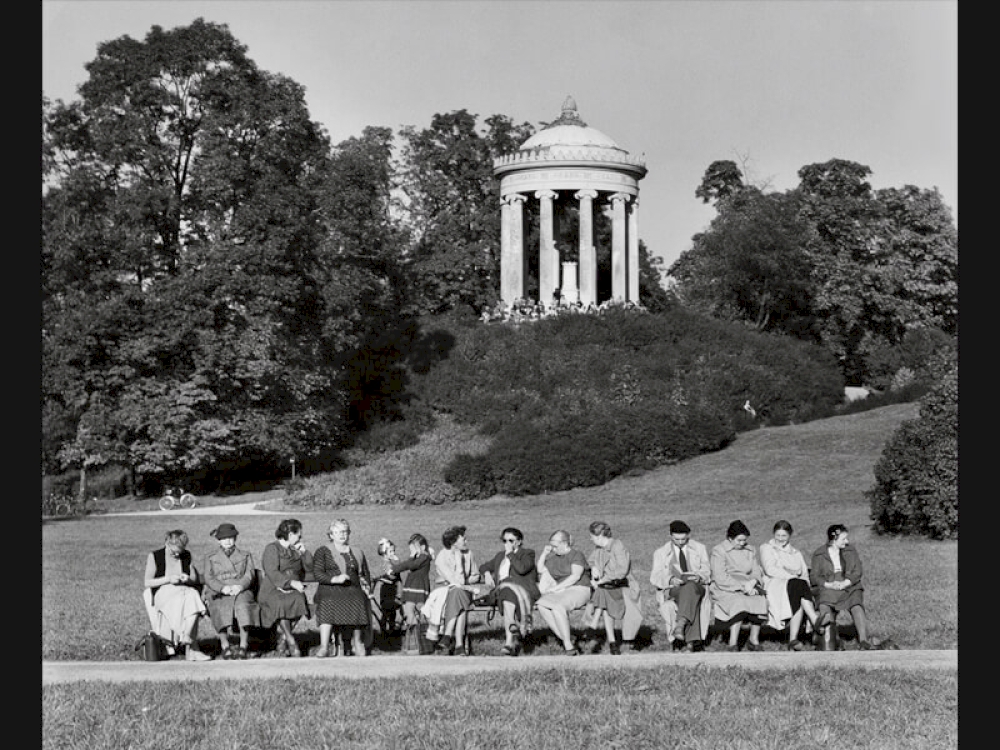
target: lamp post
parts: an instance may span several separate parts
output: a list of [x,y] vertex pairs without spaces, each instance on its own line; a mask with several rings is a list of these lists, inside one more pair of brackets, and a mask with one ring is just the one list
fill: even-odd
[[295,459],[293,456],[291,459],[290,457],[291,471],[291,478],[294,482],[295,476]]

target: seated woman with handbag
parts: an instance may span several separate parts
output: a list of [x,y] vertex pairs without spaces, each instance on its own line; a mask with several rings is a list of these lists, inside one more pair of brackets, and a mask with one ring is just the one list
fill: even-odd
[[187,549],[189,538],[183,530],[167,531],[164,546],[150,553],[147,558],[145,571],[144,586],[151,591],[151,607],[155,633],[176,647],[186,647],[186,661],[208,661],[212,658],[200,650],[197,637],[198,623],[207,611],[200,594],[202,583],[201,575],[193,563],[191,554]]
[[615,622],[621,620],[623,641],[633,642],[642,620],[638,585],[631,574],[630,556],[622,541],[613,537],[610,525],[602,521],[590,523],[589,532],[594,549],[587,561],[590,566],[592,592],[589,607],[593,612],[590,631],[595,631],[602,619],[609,649],[611,655],[621,655],[621,645],[616,639]]
[[479,568],[486,584],[491,590],[480,602],[495,606],[502,610],[505,642],[500,654],[507,656],[516,656],[521,652],[523,638],[529,632],[531,625],[531,611],[540,594],[538,589],[535,553],[533,549],[523,547],[524,534],[518,528],[506,527],[501,534],[503,549]]

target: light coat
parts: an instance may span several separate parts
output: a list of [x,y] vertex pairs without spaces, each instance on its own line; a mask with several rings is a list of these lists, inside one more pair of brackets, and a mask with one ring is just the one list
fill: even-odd
[[[676,603],[669,597],[670,581],[680,570],[679,561],[674,553],[675,546],[672,541],[654,551],[650,580],[656,591],[655,595],[660,613],[664,620],[666,630],[669,634],[676,624],[677,610]],[[689,572],[698,574],[699,582],[706,586],[706,592],[701,601],[699,612],[701,639],[706,640],[712,617],[712,602],[707,589],[711,579],[710,557],[706,547],[701,543],[690,538],[684,548]]]
[[792,579],[809,580],[809,571],[802,553],[790,544],[783,547],[770,540],[760,545],[760,562],[764,577],[764,584],[768,605],[768,625],[776,630],[783,630],[794,613],[788,597],[787,582]]

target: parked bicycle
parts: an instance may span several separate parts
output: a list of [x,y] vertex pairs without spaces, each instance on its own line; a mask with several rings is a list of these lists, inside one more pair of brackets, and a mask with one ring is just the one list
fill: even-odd
[[62,493],[58,493],[52,492],[42,500],[42,515],[52,517],[61,517],[71,515],[73,498],[69,495]]
[[161,510],[166,511],[176,509],[190,509],[196,507],[197,503],[196,497],[192,493],[183,492],[179,489],[172,488],[168,488],[165,495],[159,500],[159,506]]
[[43,502],[42,515],[61,517],[80,515],[87,515],[96,511],[98,502],[96,497],[87,498],[82,496],[63,493],[52,493]]

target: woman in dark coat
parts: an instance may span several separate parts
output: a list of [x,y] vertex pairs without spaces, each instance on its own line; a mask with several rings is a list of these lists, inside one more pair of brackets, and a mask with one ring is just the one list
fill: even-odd
[[[313,557],[312,572],[318,584],[314,599],[316,607],[316,617],[320,630],[320,647],[315,656],[322,657],[331,656],[331,639],[335,627],[340,645],[340,653],[345,656],[350,654],[347,643],[349,632],[354,654],[365,656],[364,634],[371,621],[371,615],[368,595],[371,589],[371,579],[368,563],[362,550],[355,550],[349,545],[350,527],[346,520],[338,519],[329,526],[328,536],[332,544],[318,548]],[[337,655],[338,647],[334,641],[333,655]]]
[[263,576],[260,582],[258,599],[260,606],[261,624],[265,629],[278,625],[277,655],[299,657],[301,653],[293,634],[293,628],[300,618],[310,616],[304,583],[308,571],[312,565],[312,556],[302,541],[302,524],[296,519],[286,519],[280,523],[275,533],[276,541],[266,545],[262,555],[262,566]]
[[487,585],[492,589],[486,601],[501,609],[503,615],[505,644],[501,650],[502,655],[516,656],[520,653],[522,640],[531,627],[531,611],[540,594],[537,584],[536,556],[533,549],[523,547],[523,534],[518,528],[506,527],[501,534],[503,548],[490,560],[482,564],[479,569]]
[[836,626],[836,611],[849,611],[856,628],[861,650],[867,650],[872,647],[868,640],[866,614],[863,603],[862,566],[858,552],[850,545],[848,529],[842,524],[833,524],[827,530],[827,543],[813,552],[810,569],[810,581],[815,589],[819,613],[816,628],[821,636],[821,648],[826,649],[832,648],[833,630]]
[[[236,546],[238,534],[236,527],[230,523],[222,523],[210,533],[219,542],[219,549],[207,555],[203,566],[205,582],[203,594],[213,625],[219,636],[222,659],[245,659],[247,655],[249,629],[260,625],[259,608],[251,588],[255,571],[252,555]],[[231,648],[229,636],[234,620],[239,630],[239,646]]]

